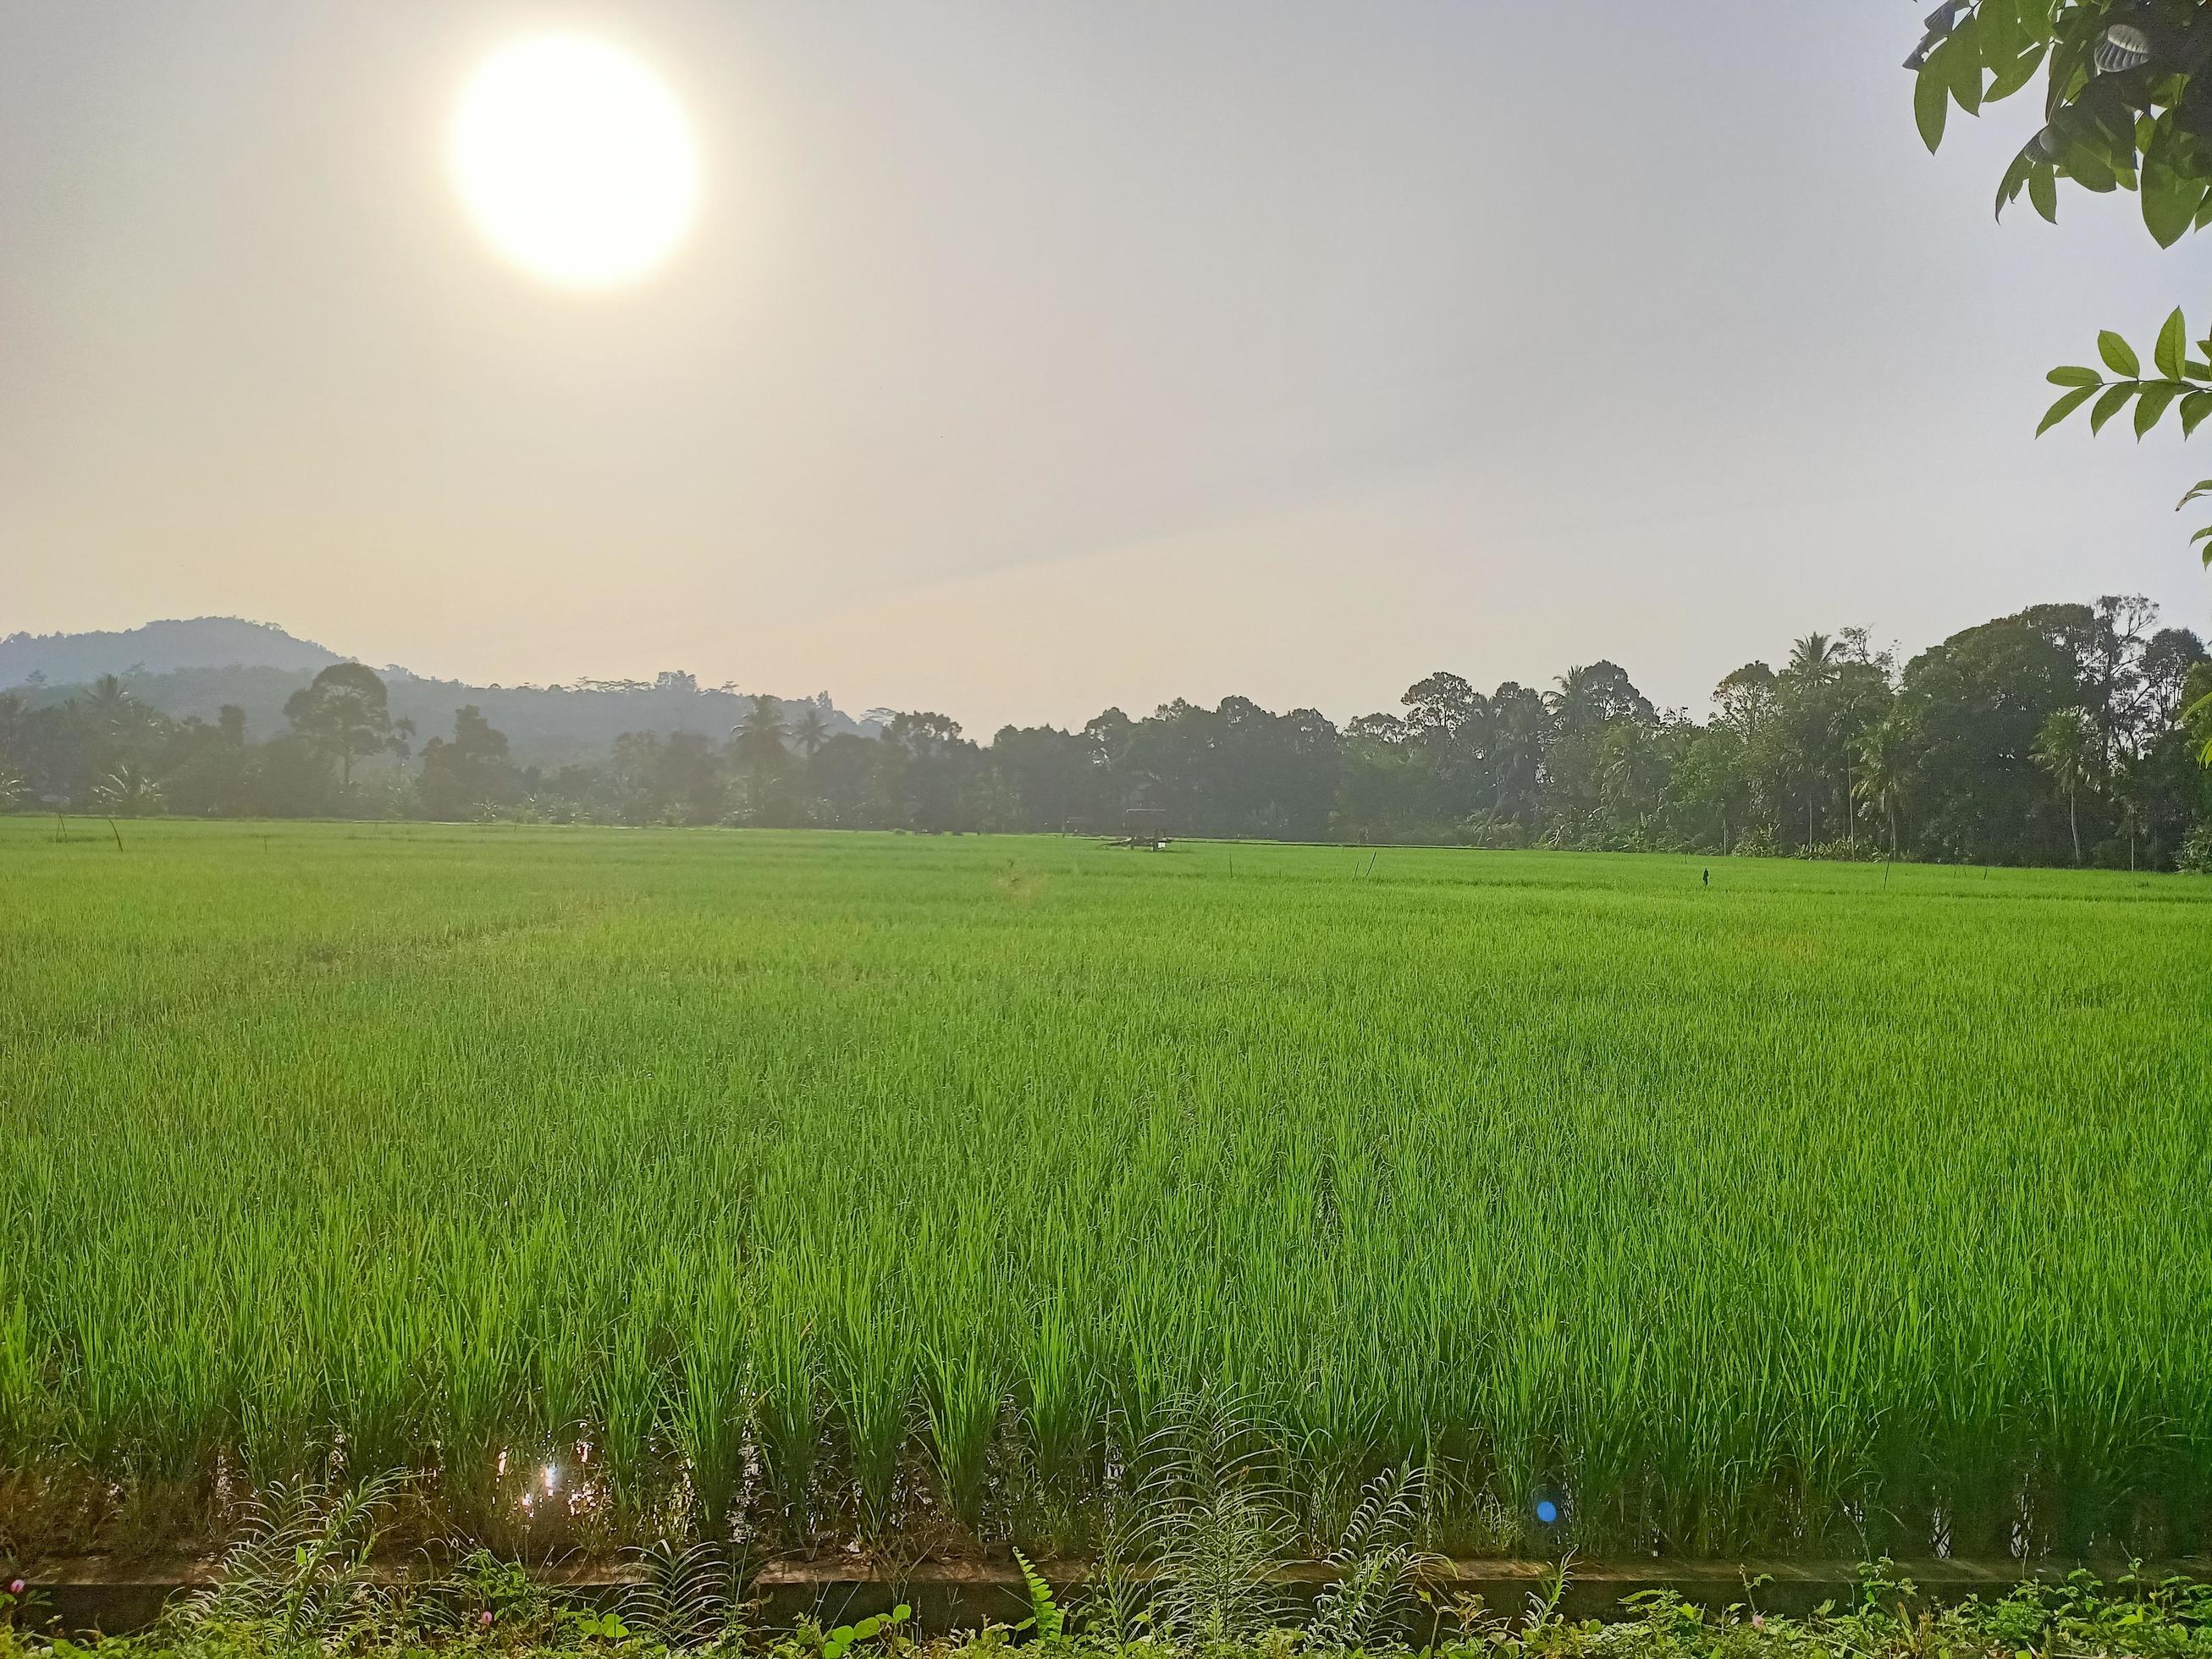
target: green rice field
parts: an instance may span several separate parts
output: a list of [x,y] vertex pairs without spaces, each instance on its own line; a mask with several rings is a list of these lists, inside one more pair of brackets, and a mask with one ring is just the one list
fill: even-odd
[[1196,1395],[1256,1425],[1316,1533],[1385,1464],[1429,1463],[1431,1541],[1461,1553],[2171,1553],[2212,1547],[2212,883],[2188,878],[1622,856],[1183,843],[1155,854],[1068,839],[317,824],[123,823],[0,817],[0,1457],[16,1495],[96,1490],[109,1506],[327,1467],[431,1471],[447,1517],[484,1536],[639,1538],[672,1523],[795,1547],[845,1537],[1081,1551],[1135,1446]]

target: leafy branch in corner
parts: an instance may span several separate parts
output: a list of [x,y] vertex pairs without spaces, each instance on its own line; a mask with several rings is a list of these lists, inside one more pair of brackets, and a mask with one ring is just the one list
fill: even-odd
[[[2137,353],[2119,333],[2107,329],[2099,335],[2099,356],[2115,379],[2087,366],[2064,366],[2050,371],[2048,380],[2065,389],[2046,413],[2037,431],[2039,437],[2094,398],[2089,418],[2093,433],[2098,433],[2131,401],[2136,404],[2132,424],[2138,442],[2171,410],[2177,413],[2185,438],[2191,436],[2212,410],[2212,336],[2194,343],[2202,358],[2191,358],[2184,311],[2177,307],[2162,325],[2152,353],[2155,376],[2145,376]],[[2177,504],[2177,512],[2212,492],[2212,478],[2197,483]],[[2212,526],[2196,532],[2191,543],[2202,544],[2203,562],[2212,567]]]
[[2212,58],[2212,18],[2198,0],[1945,0],[1926,19],[1926,34],[1905,66],[1916,73],[1915,115],[1922,139],[1932,153],[1940,146],[1952,106],[1971,115],[2025,88],[2041,70],[2045,73],[2045,122],[2008,167],[1996,194],[1998,213],[2025,192],[2043,218],[2056,222],[2058,182],[2063,179],[2099,195],[2124,189],[2138,192],[2146,228],[2161,247],[2212,222],[2212,88],[2197,73]]
[[[1971,115],[2027,88],[2040,70],[2045,73],[2044,124],[2014,158],[1998,185],[1997,214],[2025,193],[2045,220],[2056,222],[2060,179],[2102,195],[2125,189],[2137,193],[2145,228],[2161,248],[2212,222],[2212,76],[2201,73],[2212,60],[2212,6],[2204,0],[1942,0],[1925,19],[1925,34],[1905,64],[1916,76],[1914,117],[1929,150],[1938,149],[1954,106]],[[2109,329],[2100,335],[2099,353],[2117,380],[2082,366],[2052,369],[2048,379],[2065,390],[2039,427],[2039,436],[2094,399],[2089,423],[2097,433],[2132,401],[2138,441],[2174,409],[2187,437],[2212,410],[2212,339],[2201,343],[2208,362],[2191,361],[2182,313],[2178,308],[2161,330],[2154,356],[2158,374],[2146,378],[2134,350]],[[2194,536],[2212,565],[2212,526]],[[2209,480],[2184,499],[2184,506],[2212,486]]]

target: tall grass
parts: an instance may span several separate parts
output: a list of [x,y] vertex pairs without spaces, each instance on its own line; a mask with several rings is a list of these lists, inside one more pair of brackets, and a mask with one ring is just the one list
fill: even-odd
[[501,1460],[591,1462],[635,1530],[680,1487],[696,1526],[780,1538],[937,1527],[1025,1539],[1096,1513],[1121,1462],[1204,1390],[1250,1402],[1291,1488],[1351,1492],[1386,1465],[1427,1465],[1428,1545],[1694,1551],[2178,1550],[2212,1544],[2212,892],[2177,877],[1897,870],[1729,861],[1709,890],[1678,860],[1385,851],[1249,848],[1127,854],[1067,841],[149,823],[122,854],[0,819],[0,1462],[185,1481],[232,1457],[262,1481],[348,1465],[435,1468],[447,1490],[500,1492]]

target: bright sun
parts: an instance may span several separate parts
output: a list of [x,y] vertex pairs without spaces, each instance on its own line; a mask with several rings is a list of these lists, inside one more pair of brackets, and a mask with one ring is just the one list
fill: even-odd
[[684,112],[665,85],[636,58],[607,42],[564,34],[515,42],[495,52],[471,77],[455,109],[448,155],[457,189],[480,228],[503,254],[541,279],[575,289],[603,289],[639,279],[659,265],[681,242],[690,223],[697,186],[697,157]]

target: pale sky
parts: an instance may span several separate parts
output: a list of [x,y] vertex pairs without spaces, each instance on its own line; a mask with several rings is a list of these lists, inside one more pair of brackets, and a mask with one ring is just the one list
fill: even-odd
[[[1545,4],[1076,0],[624,0],[620,6],[421,0],[8,0],[0,8],[0,632],[127,627],[155,617],[234,612],[422,673],[510,683],[690,669],[707,682],[950,713],[974,730],[1237,693],[1349,719],[1442,666],[1486,685],[1612,657],[1660,702],[1702,709],[1718,676],[1809,629],[1859,623],[1910,648],[2027,603],[2138,590],[2204,629],[2211,591],[2171,507],[2212,450],[2071,428],[2032,442],[2052,363],[2087,361],[2100,325],[2148,337],[2172,304],[2212,305],[2203,237],[2161,254],[2120,200],[2063,197],[2060,227],[1990,211],[2002,167],[2037,120],[2027,97],[1922,151],[1901,62],[1926,7],[1897,0],[1545,0]],[[502,43],[550,32],[601,34],[648,64],[681,100],[698,141],[697,220],[672,259],[635,286],[586,295],[548,287],[497,256],[460,205],[446,167],[447,125],[470,72]]]

